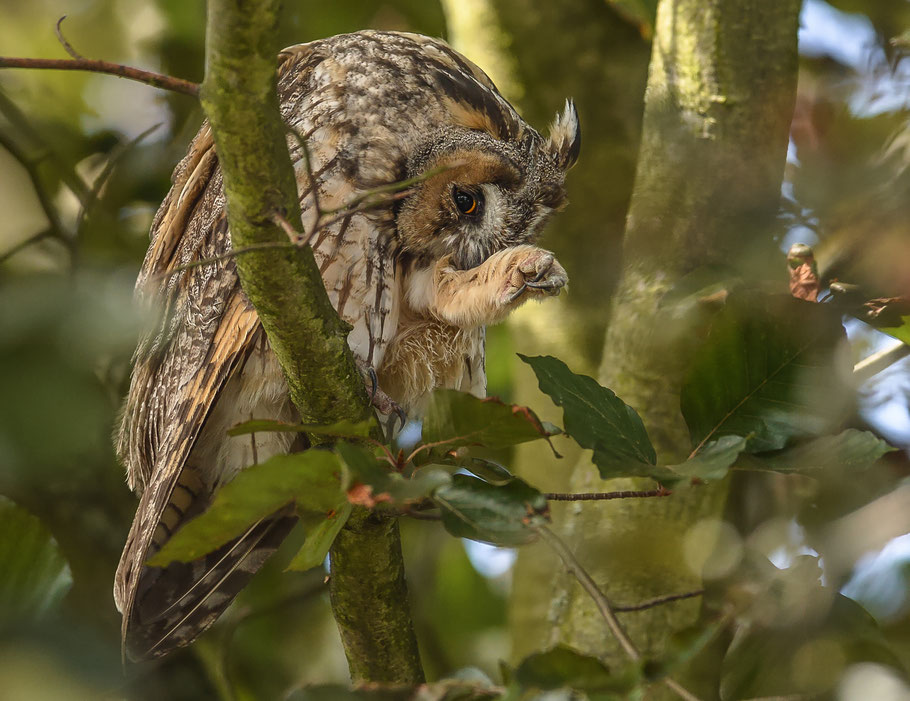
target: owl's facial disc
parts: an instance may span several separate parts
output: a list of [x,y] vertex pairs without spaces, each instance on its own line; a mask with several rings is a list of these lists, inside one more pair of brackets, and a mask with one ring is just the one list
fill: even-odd
[[430,160],[423,168],[423,172],[431,173],[403,203],[397,217],[398,234],[404,250],[419,260],[433,260],[448,255],[456,268],[465,269],[477,266],[497,251],[533,240],[546,216],[561,204],[564,198],[561,177],[552,183],[538,177],[531,177],[506,154],[484,148],[457,148]]

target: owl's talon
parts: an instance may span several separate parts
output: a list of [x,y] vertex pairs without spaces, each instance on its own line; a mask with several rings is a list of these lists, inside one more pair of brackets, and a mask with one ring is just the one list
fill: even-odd
[[507,302],[511,304],[517,300],[527,289],[529,287],[529,283],[525,282],[508,298]]
[[376,371],[372,367],[368,367],[366,371],[371,384],[370,393],[370,398],[371,404],[375,398],[378,391],[378,377]]
[[557,281],[551,280],[543,280],[541,281],[529,281],[524,284],[525,287],[536,289],[552,289],[563,286]]

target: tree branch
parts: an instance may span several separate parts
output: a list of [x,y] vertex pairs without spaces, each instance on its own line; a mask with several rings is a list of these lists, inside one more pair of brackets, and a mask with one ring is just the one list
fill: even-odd
[[[285,374],[291,396],[304,422],[325,423],[366,418],[371,412],[364,384],[347,343],[348,325],[339,318],[329,300],[311,249],[307,245],[287,247],[288,237],[274,217],[278,213],[297,230],[301,221],[296,181],[287,150],[286,129],[279,116],[276,79],[276,32],[280,6],[279,0],[209,0],[205,76],[199,95],[212,129],[223,174],[233,248],[270,247],[276,250],[250,252],[235,259],[243,288],[254,305]],[[396,520],[356,511],[333,545],[331,589],[333,605],[354,681],[422,682],[423,678],[409,610]]]
[[[619,643],[629,659],[635,662],[642,661],[642,655],[623,629],[615,615],[615,611],[603,593],[589,574],[570,550],[555,533],[545,527],[535,527],[534,529],[553,550],[562,561],[565,566],[591,598],[614,637]],[[699,701],[699,699],[671,678],[665,677],[661,682],[686,701]]]
[[544,494],[545,498],[550,501],[601,501],[617,499],[663,497],[671,495],[671,491],[664,488],[660,488],[655,490],[641,491],[592,492],[586,493],[548,493]]
[[15,68],[77,71],[103,73],[143,83],[161,89],[198,97],[200,85],[190,81],[124,65],[93,59],[55,59],[4,57],[0,56],[0,68]]

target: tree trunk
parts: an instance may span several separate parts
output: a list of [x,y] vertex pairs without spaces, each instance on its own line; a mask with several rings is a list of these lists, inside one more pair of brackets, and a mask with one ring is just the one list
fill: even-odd
[[[614,300],[598,379],[641,414],[662,462],[684,459],[691,447],[679,409],[679,395],[696,333],[690,318],[679,318],[659,306],[663,296],[687,274],[703,266],[728,266],[742,271],[749,256],[760,250],[774,250],[772,238],[796,87],[799,0],[662,0],[659,8],[646,94],[642,141],[633,194],[626,225],[623,276]],[[720,516],[725,505],[727,485],[686,489],[668,498],[585,504],[566,515],[570,545],[614,604],[632,604],[654,597],[699,589],[703,554],[685,558],[687,531],[701,519]],[[606,631],[590,600],[568,576],[559,578],[551,600],[552,641],[558,640],[594,654],[604,654]],[[697,598],[621,615],[621,622],[646,657],[661,655],[671,634],[695,623],[701,609]],[[629,480],[601,483],[589,460],[577,463],[571,481],[575,491],[600,491],[647,487],[648,482]],[[707,699],[716,694],[717,682],[693,672],[682,682]],[[621,651],[610,641],[608,658],[620,664]]]
[[[281,4],[279,0],[209,0],[205,76],[200,95],[213,132],[224,179],[233,248],[288,240],[274,220],[279,212],[298,230],[301,224],[297,189],[287,149],[286,131],[280,120],[276,88],[277,32]],[[254,305],[286,377],[291,396],[303,420],[320,423],[363,419],[371,413],[366,391],[347,343],[348,325],[339,318],[329,300],[311,250],[305,247],[279,251],[256,252],[235,258],[243,289]],[[409,607],[397,526],[380,517],[367,517],[362,511],[355,513],[334,546],[332,600],[351,671],[356,681],[421,682],[423,678]],[[384,578],[360,577],[356,574],[372,570],[388,572]],[[386,646],[381,657],[371,653],[376,645]],[[384,635],[392,620],[397,627],[393,635]],[[359,616],[349,616],[355,606]]]
[[[501,91],[520,108],[531,124],[543,131],[566,99],[573,98],[579,111],[583,144],[580,159],[566,180],[571,203],[548,227],[540,245],[552,249],[570,273],[570,292],[540,305],[527,305],[509,317],[508,336],[514,349],[529,355],[550,354],[563,358],[574,370],[594,374],[600,360],[609,307],[607,303],[617,281],[623,228],[632,188],[639,139],[649,46],[638,30],[620,16],[603,0],[569,0],[543,3],[530,0],[452,0],[445,3],[451,43],[488,72]],[[552,573],[560,567],[558,560],[543,544],[520,549],[510,601],[512,655],[516,660],[539,648],[548,635],[547,613]],[[512,465],[522,477],[545,491],[567,491],[571,467],[582,455],[570,441],[557,441],[562,460],[531,445],[517,447]],[[510,364],[512,401],[533,406],[543,419],[559,423],[562,412],[541,397],[531,369],[514,357]],[[490,333],[491,347],[504,336]],[[557,514],[570,506],[551,505]]]

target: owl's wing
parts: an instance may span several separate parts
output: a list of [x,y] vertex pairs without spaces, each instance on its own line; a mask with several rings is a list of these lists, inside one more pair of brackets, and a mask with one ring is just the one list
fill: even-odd
[[[162,312],[159,323],[140,343],[135,356],[133,375],[117,445],[119,455],[127,467],[130,486],[142,495],[115,580],[114,597],[123,616],[123,642],[133,657],[155,657],[190,641],[213,622],[286,535],[295,519],[279,512],[254,525],[238,539],[199,560],[158,569],[143,565],[185,521],[208,507],[214,487],[210,471],[220,469],[207,452],[195,447],[219,401],[226,401],[224,388],[265,340],[257,315],[240,288],[233,259],[222,257],[230,248],[221,177],[209,128],[204,126],[175,172],[174,184],[153,223],[151,244],[137,283],[137,296]],[[363,362],[378,364],[397,323],[395,275],[388,241],[374,220],[354,213],[315,233],[311,243],[332,303],[354,328],[348,341]],[[305,46],[285,55],[279,85],[285,119],[310,138],[312,163],[324,207],[338,207],[354,194],[338,155],[339,143],[323,131],[332,125],[333,113],[317,106],[327,104],[324,95],[303,80],[315,64]],[[313,222],[311,175],[291,142],[306,224]],[[324,91],[338,91],[330,82]]]
[[[232,259],[181,269],[193,263],[214,258],[226,252],[230,246],[220,178],[209,129],[203,128],[177,171],[174,184],[152,227],[152,242],[137,284],[137,296],[161,311],[160,324],[139,343],[118,447],[128,470],[130,484],[142,494],[115,581],[115,599],[123,615],[123,640],[148,608],[145,604],[137,610],[137,595],[144,596],[169,569],[172,576],[181,566],[153,572],[143,563],[183,521],[207,507],[211,489],[197,470],[184,469],[189,455],[225,383],[243,363],[263,333],[256,314],[240,288]],[[207,570],[198,566],[180,574],[188,591]]]

